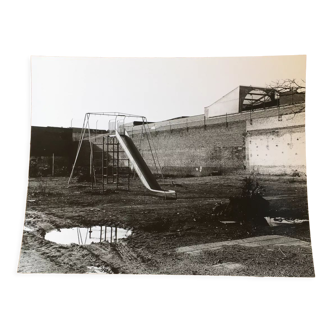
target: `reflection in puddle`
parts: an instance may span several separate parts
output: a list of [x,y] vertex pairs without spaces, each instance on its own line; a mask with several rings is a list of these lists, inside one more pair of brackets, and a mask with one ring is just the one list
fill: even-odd
[[106,241],[111,243],[115,243],[122,239],[127,237],[131,235],[131,231],[122,228],[106,226],[94,226],[96,227],[84,228],[76,228],[55,230],[50,232],[46,234],[45,239],[59,244],[69,244],[73,243],[81,245],[86,244],[96,243]]

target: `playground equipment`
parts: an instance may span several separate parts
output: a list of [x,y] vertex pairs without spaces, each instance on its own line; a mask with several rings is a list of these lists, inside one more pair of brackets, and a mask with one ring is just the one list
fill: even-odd
[[[176,192],[172,190],[163,190],[157,181],[143,157],[139,149],[127,132],[128,125],[125,121],[129,119],[131,122],[133,118],[140,119],[140,123],[142,128],[141,137],[145,134],[156,172],[163,178],[162,172],[156,151],[154,147],[150,130],[146,117],[123,113],[107,112],[102,113],[86,113],[85,115],[76,155],[68,182],[68,186],[72,179],[82,146],[84,142],[89,144],[90,155],[89,156],[89,171],[92,189],[101,185],[103,193],[108,184],[116,184],[116,188],[123,184],[119,179],[126,178],[127,188],[130,189],[130,179],[133,172],[137,174],[144,186],[151,192],[166,199],[176,199]],[[104,120],[107,116],[107,130],[95,130],[95,135],[92,135],[90,126],[91,116],[101,116]],[[103,122],[98,119],[96,124]]]

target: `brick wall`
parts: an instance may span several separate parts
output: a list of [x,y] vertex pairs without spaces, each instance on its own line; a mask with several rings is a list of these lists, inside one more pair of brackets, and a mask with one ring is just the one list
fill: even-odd
[[[304,132],[304,104],[299,104],[254,111],[251,115],[249,112],[237,114],[206,119],[202,116],[197,116],[186,119],[177,119],[149,125],[152,138],[152,147],[156,149],[159,161],[164,174],[184,176],[188,175],[201,176],[208,175],[214,172],[224,173],[235,172],[260,171],[264,173],[288,173],[296,169],[303,171],[305,167],[303,148]],[[276,159],[265,159],[267,153],[259,154],[258,159],[249,161],[248,156],[249,147],[246,143],[246,138],[249,132],[254,135],[258,134],[259,129],[266,128],[265,132],[260,134],[259,140],[268,138],[277,127],[292,127],[298,125],[302,126],[301,146],[295,159],[300,159],[296,165],[285,162],[280,166],[275,165]],[[154,173],[157,173],[146,135],[142,135],[142,126],[127,129],[132,137],[135,143],[141,150],[143,157]],[[287,140],[291,139],[289,135],[291,129],[281,132],[286,134]],[[270,153],[270,157],[274,155]]]
[[[206,126],[187,128],[172,129],[152,132],[152,143],[155,148],[164,174],[175,175],[192,175],[201,176],[210,174],[213,170],[223,173],[244,169],[245,161],[245,139],[246,121],[239,121],[226,124],[222,123]],[[142,136],[139,132],[133,135],[133,140],[140,150],[143,157],[154,172],[156,171],[146,135]]]

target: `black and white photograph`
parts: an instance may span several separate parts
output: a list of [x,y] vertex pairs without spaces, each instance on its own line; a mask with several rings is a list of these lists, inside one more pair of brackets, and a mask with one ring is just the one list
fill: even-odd
[[18,273],[141,274],[282,277],[315,277],[308,211],[306,157],[305,107],[306,87],[306,55],[286,56],[211,58],[125,58],[31,57],[32,118],[27,203]]

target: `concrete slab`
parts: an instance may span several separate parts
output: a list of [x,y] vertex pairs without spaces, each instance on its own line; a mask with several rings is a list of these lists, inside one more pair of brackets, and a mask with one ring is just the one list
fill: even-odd
[[238,245],[249,247],[274,246],[294,246],[309,247],[312,245],[308,242],[303,241],[293,238],[284,236],[276,235],[265,235],[267,236],[262,236],[230,241],[219,242],[209,243],[191,246],[177,248],[176,251],[178,253],[186,253],[195,255],[199,254],[203,251],[207,250],[208,251],[216,250],[220,249],[225,246]]

